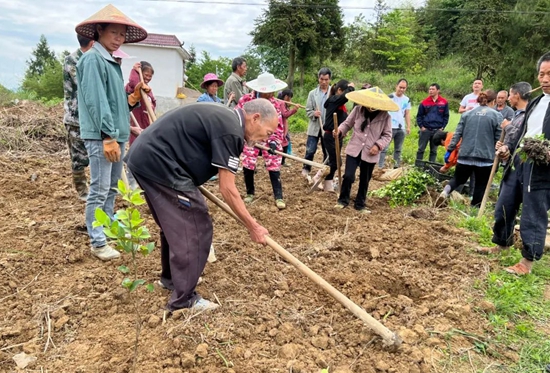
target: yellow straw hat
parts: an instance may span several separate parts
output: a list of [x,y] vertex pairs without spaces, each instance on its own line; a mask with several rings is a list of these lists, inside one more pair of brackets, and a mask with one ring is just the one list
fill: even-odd
[[125,43],[134,43],[143,40],[147,37],[147,32],[140,26],[131,19],[125,15],[113,5],[110,4],[105,7],[87,19],[76,26],[75,30],[78,34],[93,40],[96,32],[96,25],[102,23],[127,25],[127,30]]
[[359,105],[369,108],[384,111],[399,111],[399,106],[391,99],[378,87],[372,87],[372,88],[350,92],[346,94],[346,98],[351,101]]

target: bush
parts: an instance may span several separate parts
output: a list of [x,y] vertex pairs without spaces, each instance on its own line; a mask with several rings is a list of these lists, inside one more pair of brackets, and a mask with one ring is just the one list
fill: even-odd
[[28,75],[23,82],[22,87],[24,91],[34,94],[41,101],[46,102],[57,99],[58,100],[63,99],[64,95],[63,86],[63,68],[61,63],[57,60],[45,67],[43,74],[39,75]]
[[370,192],[371,195],[382,198],[385,197],[389,197],[389,203],[391,207],[401,205],[405,206],[413,204],[416,201],[427,191],[427,186],[432,186],[436,184],[436,180],[429,174],[416,169],[411,170],[406,172],[404,176],[396,180],[392,181],[382,188],[374,191]]

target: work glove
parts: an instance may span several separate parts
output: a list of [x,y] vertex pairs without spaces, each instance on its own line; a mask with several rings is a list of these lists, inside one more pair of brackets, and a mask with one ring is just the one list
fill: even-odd
[[151,89],[145,84],[141,82],[139,82],[136,86],[133,93],[131,93],[128,97],[128,102],[130,106],[134,106],[137,105],[142,98],[141,92],[142,88],[145,92],[149,93]]
[[277,150],[277,143],[275,142],[269,142],[269,148],[268,153],[272,155],[276,155],[275,151]]
[[445,163],[449,163],[449,159],[450,157],[452,152],[448,151],[447,151],[444,156],[444,159]]
[[120,160],[121,152],[120,147],[116,139],[107,138],[103,140],[103,152],[106,159],[110,162],[119,162]]

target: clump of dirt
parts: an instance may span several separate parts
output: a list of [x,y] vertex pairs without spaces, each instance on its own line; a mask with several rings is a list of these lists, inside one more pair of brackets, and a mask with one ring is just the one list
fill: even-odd
[[[472,285],[485,277],[488,266],[484,258],[471,253],[465,232],[449,224],[444,209],[432,220],[412,217],[410,208],[390,208],[384,200],[369,197],[368,206],[372,214],[365,216],[349,208],[333,210],[337,195],[319,192],[307,194],[307,181],[300,176],[301,165],[292,161],[281,173],[287,209],[279,211],[275,205],[267,172],[260,166],[256,178],[256,201],[248,207],[252,215],[268,229],[273,239],[404,340],[398,352],[385,349],[374,333],[352,314],[269,248],[252,244],[246,231],[218,207],[210,205],[218,262],[206,266],[198,292],[206,298],[222,304],[215,312],[194,314],[187,310],[165,318],[164,308],[170,293],[160,288],[150,294],[138,289],[143,322],[138,372],[317,372],[330,366],[330,372],[430,372],[441,364],[454,372],[471,371],[469,359],[454,358],[450,364],[447,356],[461,356],[467,350],[475,364],[485,368],[497,354],[476,353],[476,344],[493,338],[483,310],[477,308],[480,296]],[[33,368],[59,372],[127,372],[131,369],[135,317],[129,297],[120,285],[123,277],[116,267],[130,263],[126,256],[115,262],[102,262],[90,256],[88,236],[83,232],[84,206],[72,188],[69,155],[44,153],[40,156],[2,154],[0,180],[0,243],[0,371],[16,370],[11,356],[23,352],[38,358]],[[145,259],[139,258],[142,278],[151,283],[159,278],[160,259],[158,249]],[[144,216],[158,247],[158,229],[144,205]],[[305,136],[293,136],[295,153],[304,155]],[[244,181],[239,173],[236,183],[244,196]],[[219,196],[217,184],[211,182],[205,186]],[[384,184],[372,181],[371,190]]]
[[436,218],[437,216],[437,211],[432,208],[429,208],[425,207],[423,208],[416,208],[411,210],[408,214],[412,217],[418,219],[423,219],[432,220]]

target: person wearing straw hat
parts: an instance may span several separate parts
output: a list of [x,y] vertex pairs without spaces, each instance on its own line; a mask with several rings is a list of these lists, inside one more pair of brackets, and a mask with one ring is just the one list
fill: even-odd
[[[287,87],[287,83],[275,78],[271,73],[263,73],[256,79],[251,81],[246,85],[255,92],[244,95],[239,101],[237,107],[242,108],[245,103],[258,98],[263,98],[268,100],[272,103],[276,110],[279,118],[279,125],[263,145],[270,148],[270,151],[261,150],[270,178],[277,208],[282,209],[287,208],[283,198],[283,193],[280,172],[282,156],[275,154],[275,150],[282,151],[282,146],[284,135],[284,127],[279,104],[274,97],[274,93]],[[243,151],[243,170],[246,188],[246,192],[245,203],[251,203],[254,199],[255,189],[254,182],[254,178],[257,161],[260,151],[254,144],[245,144]]]
[[91,181],[85,212],[87,229],[90,237],[92,254],[102,260],[118,259],[120,253],[107,244],[106,237],[101,227],[93,227],[96,209],[100,208],[111,217],[113,217],[117,184],[123,168],[122,159],[124,152],[124,146],[129,137],[129,110],[141,101],[141,89],[150,90],[147,86],[139,83],[130,95],[126,95],[121,68],[112,55],[124,43],[139,42],[147,37],[146,31],[112,5],[109,5],[76,26],[76,32],[95,41],[93,47],[81,57],[77,65],[78,102],[81,136],[84,141],[89,156]]
[[349,100],[358,104],[343,123],[335,131],[335,135],[344,138],[353,127],[353,134],[346,148],[346,164],[338,202],[335,208],[342,209],[349,205],[350,201],[351,187],[355,180],[355,174],[358,167],[360,168],[358,190],[354,204],[355,209],[364,214],[371,213],[366,207],[366,199],[369,183],[375,166],[379,160],[380,151],[390,143],[392,136],[391,118],[388,111],[399,111],[398,105],[394,102],[377,86],[369,89],[350,92],[346,96]]
[[206,91],[202,95],[198,97],[197,102],[209,102],[222,103],[222,100],[217,96],[218,88],[224,85],[223,80],[219,79],[216,74],[212,73],[207,73],[204,77],[200,87]]
[[71,159],[71,165],[74,185],[80,200],[86,201],[88,194],[88,186],[85,169],[89,164],[89,158],[84,143],[80,135],[80,128],[78,116],[77,94],[78,90],[76,72],[76,65],[81,56],[93,46],[94,40],[77,34],[77,38],[80,46],[76,51],[65,57],[63,69],[64,109],[64,113],[63,122],[67,130],[67,141],[69,148],[69,152]]

